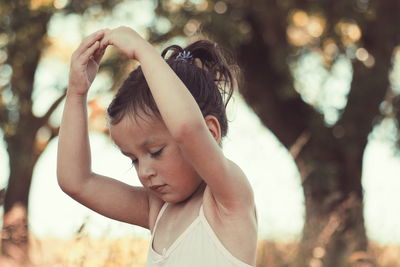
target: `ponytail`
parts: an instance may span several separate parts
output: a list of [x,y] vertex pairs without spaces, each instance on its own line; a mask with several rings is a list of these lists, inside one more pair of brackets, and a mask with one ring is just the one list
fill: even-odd
[[[222,136],[227,135],[228,126],[226,114],[226,107],[232,96],[234,90],[235,80],[238,74],[236,66],[228,62],[227,58],[217,44],[207,40],[199,40],[183,48],[177,45],[172,45],[164,49],[161,55],[181,79],[194,97],[200,108],[204,117],[208,115],[214,115],[220,123]],[[165,55],[172,49],[172,54],[168,57]]]
[[[226,114],[226,107],[232,96],[234,88],[237,68],[227,60],[227,58],[216,44],[207,40],[199,40],[183,48],[177,45],[172,45],[164,49],[161,55],[166,61],[189,90],[196,101],[204,117],[208,115],[213,115],[218,119],[221,129],[222,138],[227,135],[228,125]],[[131,74],[121,87],[108,111],[111,119],[112,124],[118,122],[124,114],[132,112],[137,114],[137,110],[150,111],[159,116],[159,111],[150,92],[140,67],[139,67],[131,73]],[[124,107],[120,107],[116,98],[123,98]],[[167,58],[166,55],[170,50],[172,52]]]

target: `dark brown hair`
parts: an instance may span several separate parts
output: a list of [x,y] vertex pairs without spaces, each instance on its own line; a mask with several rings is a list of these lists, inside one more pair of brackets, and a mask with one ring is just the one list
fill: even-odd
[[[226,107],[232,95],[235,81],[235,66],[229,64],[227,60],[223,55],[221,49],[213,42],[206,40],[200,40],[191,44],[184,49],[177,45],[170,46],[163,50],[162,56],[177,75],[189,90],[196,101],[204,117],[208,115],[213,115],[218,119],[221,129],[222,138],[227,135],[228,125],[226,114]],[[110,120],[111,125],[117,124],[126,115],[140,116],[140,111],[149,116],[154,115],[161,117],[159,111],[153,98],[140,66],[131,72],[118,91],[107,110]],[[172,54],[166,58],[166,54],[171,50]],[[184,51],[186,56],[182,57]]]

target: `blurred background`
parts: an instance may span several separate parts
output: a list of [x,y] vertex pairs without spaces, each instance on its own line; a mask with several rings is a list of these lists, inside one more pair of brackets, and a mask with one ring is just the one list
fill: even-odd
[[[201,38],[213,39],[236,60],[241,70],[240,85],[228,107],[229,132],[224,142],[224,153],[245,171],[254,189],[259,218],[259,241],[256,266],[308,266],[312,267],[371,266],[400,266],[400,152],[400,1],[396,0],[263,0],[159,0],[95,0],[91,1],[61,0],[4,1],[0,0],[0,196],[2,233],[0,266],[145,266],[149,235],[147,230],[102,217],[74,201],[59,189],[56,179],[57,137],[68,79],[70,56],[85,36],[101,28],[112,28],[122,25],[132,27],[160,50],[171,44],[185,45]],[[118,87],[136,63],[128,60],[114,49],[108,48],[88,98],[89,124],[93,171],[135,185],[140,185],[134,169],[109,138],[105,111]]]

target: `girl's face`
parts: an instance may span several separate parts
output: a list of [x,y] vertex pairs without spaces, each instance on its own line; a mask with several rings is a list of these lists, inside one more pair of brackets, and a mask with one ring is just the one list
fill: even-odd
[[188,162],[184,158],[178,146],[170,134],[164,123],[155,116],[150,116],[143,115],[143,119],[137,116],[136,120],[126,115],[118,124],[110,126],[110,133],[111,137],[124,155],[130,157],[140,180],[144,187],[164,201],[172,203],[177,203],[185,200],[191,196],[202,182],[202,180]]

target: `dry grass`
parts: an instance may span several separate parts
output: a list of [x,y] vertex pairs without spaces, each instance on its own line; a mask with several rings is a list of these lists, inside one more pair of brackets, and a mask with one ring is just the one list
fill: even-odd
[[[297,244],[293,243],[277,243],[266,241],[260,241],[258,245],[257,256],[257,267],[292,267],[297,251]],[[400,267],[400,246],[379,246],[374,244],[370,244],[368,253],[354,253],[349,261],[354,263],[350,266],[355,267]],[[362,261],[358,261],[357,259],[371,259],[377,264],[363,264]],[[314,266],[324,266],[318,264]],[[310,264],[310,267],[315,265]]]
[[136,266],[140,267],[145,266],[147,254],[148,240],[138,238],[102,239],[96,239],[84,237],[69,240],[51,239],[37,239],[32,242],[31,254],[32,266],[39,267],[102,267],[123,267],[127,266],[131,267]]
[[371,244],[373,245],[370,245],[370,254],[376,259],[378,266],[387,267],[399,267],[400,265],[400,246],[386,246],[382,247],[375,245]]
[[[67,240],[55,239],[41,239],[31,238],[31,258],[32,264],[26,265],[28,267],[117,267],[144,267],[146,263],[148,244],[148,240],[144,239],[136,238],[106,239],[94,239],[86,236],[82,236]],[[291,267],[297,250],[297,245],[293,243],[289,244],[260,241],[258,246],[257,257],[257,267]],[[369,254],[376,259],[377,267],[400,267],[400,246],[391,246],[383,247],[371,244]],[[9,265],[14,267],[16,265]]]

